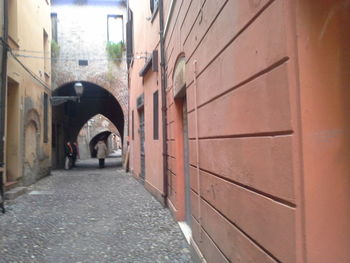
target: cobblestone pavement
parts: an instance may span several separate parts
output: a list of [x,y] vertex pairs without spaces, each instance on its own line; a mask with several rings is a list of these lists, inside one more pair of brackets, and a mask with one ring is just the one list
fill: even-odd
[[0,262],[41,262],[60,263],[113,262],[191,262],[189,248],[177,224],[172,218],[168,209],[164,209],[138,182],[120,168],[120,158],[108,158],[106,162],[107,168],[98,170],[98,160],[79,161],[77,168],[69,171],[55,171],[49,176],[30,187],[28,193],[7,204],[7,213],[0,216]]

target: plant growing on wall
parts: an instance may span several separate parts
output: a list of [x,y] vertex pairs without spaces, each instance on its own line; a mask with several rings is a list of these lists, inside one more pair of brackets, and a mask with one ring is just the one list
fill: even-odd
[[57,59],[60,53],[60,47],[56,41],[55,40],[51,40],[51,57],[53,60]]
[[122,41],[118,43],[108,42],[107,43],[106,48],[107,54],[109,59],[113,61],[114,61],[118,66],[120,62],[123,55],[124,48],[124,44]]

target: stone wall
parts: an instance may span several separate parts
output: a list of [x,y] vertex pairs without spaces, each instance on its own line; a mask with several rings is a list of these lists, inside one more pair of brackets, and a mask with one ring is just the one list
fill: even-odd
[[[105,49],[108,41],[107,32],[107,19],[108,15],[121,15],[123,18],[122,36],[125,43],[126,4],[118,4],[118,1],[105,6],[97,4],[91,5],[60,4],[61,1],[56,1],[52,8],[52,13],[57,14],[57,43],[59,47],[59,53],[57,57],[52,60],[52,85],[54,94],[61,87],[69,83],[73,83],[79,81],[85,81],[96,85],[100,88],[109,92],[119,103],[123,113],[124,127],[124,131],[119,131],[127,137],[127,126],[128,120],[127,116],[128,104],[127,70],[126,63],[125,50],[123,53],[123,58],[119,60],[110,60]],[[67,117],[64,113],[54,109],[53,119],[63,127],[67,128],[66,123]],[[53,156],[56,161],[54,167],[62,166],[62,155],[63,151],[59,149],[53,149]],[[87,65],[79,65],[79,60],[85,60]],[[79,104],[82,108],[83,103]]]

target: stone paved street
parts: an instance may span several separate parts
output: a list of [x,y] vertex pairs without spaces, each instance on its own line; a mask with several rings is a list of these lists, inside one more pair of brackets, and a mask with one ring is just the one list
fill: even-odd
[[0,262],[48,262],[52,263],[93,262],[191,262],[189,248],[177,224],[172,218],[168,210],[163,208],[138,182],[120,168],[120,158],[110,158],[106,160],[107,169],[98,169],[97,160],[80,161],[77,168],[69,171],[54,171],[51,176],[45,178],[29,188],[28,193],[7,204],[7,213],[0,216]]

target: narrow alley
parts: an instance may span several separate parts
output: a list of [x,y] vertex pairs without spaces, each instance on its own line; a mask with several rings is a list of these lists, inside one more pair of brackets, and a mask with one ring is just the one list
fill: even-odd
[[122,170],[120,158],[106,158],[106,169],[98,169],[97,161],[93,159],[78,162],[77,167],[71,170],[58,170],[29,188],[27,193],[8,204],[6,214],[0,215],[0,263],[15,262],[46,262],[56,263],[81,262],[191,262],[189,247],[178,225],[171,217],[169,210],[165,209],[145,190],[141,184]]

